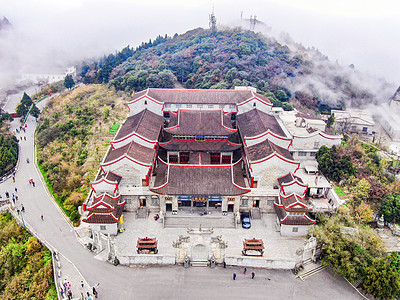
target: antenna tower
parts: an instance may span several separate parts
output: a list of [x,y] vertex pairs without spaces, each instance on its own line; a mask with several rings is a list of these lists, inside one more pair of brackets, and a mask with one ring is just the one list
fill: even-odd
[[216,32],[216,18],[214,14],[214,7],[213,5],[212,14],[209,15],[209,25],[210,29],[212,32]]

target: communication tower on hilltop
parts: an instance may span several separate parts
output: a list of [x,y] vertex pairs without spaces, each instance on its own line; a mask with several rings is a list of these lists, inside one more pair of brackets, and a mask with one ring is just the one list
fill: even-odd
[[209,15],[209,26],[212,32],[216,32],[216,18],[214,14],[214,5],[213,7],[212,14]]
[[250,30],[254,30],[253,31],[255,30],[255,26],[257,21],[256,19],[257,17],[256,15],[252,16],[254,17],[250,16]]

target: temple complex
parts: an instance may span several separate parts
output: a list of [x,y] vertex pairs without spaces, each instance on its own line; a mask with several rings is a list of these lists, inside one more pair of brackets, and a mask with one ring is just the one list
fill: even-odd
[[[319,207],[319,211],[333,209],[339,205],[330,185],[318,177],[314,156],[321,145],[329,146],[340,144],[342,138],[327,131],[323,121],[295,112],[284,112],[280,108],[275,109],[270,101],[251,88],[236,90],[214,90],[148,89],[135,94],[127,105],[130,111],[129,116],[117,133],[101,164],[97,178],[91,185],[92,191],[84,208],[83,222],[88,223],[90,227],[105,233],[116,234],[122,210],[135,212],[146,217],[151,213],[158,214],[162,218],[173,218],[176,214],[200,212],[218,214],[221,218],[238,217],[243,212],[258,214],[276,212],[278,224],[283,235],[303,234],[315,222],[310,214],[314,210],[308,199],[313,197],[306,182],[314,182],[313,190],[320,192],[316,202],[327,204]],[[318,182],[326,184],[320,188]],[[296,174],[303,174],[303,178]]]

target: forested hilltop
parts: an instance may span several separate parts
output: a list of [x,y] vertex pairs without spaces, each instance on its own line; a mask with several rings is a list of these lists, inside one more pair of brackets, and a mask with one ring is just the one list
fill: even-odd
[[340,107],[375,102],[388,99],[385,91],[392,93],[394,88],[388,85],[385,81],[368,78],[354,70],[354,66],[344,67],[330,61],[318,51],[314,49],[307,49],[293,42],[282,44],[275,39],[262,34],[240,29],[233,29],[215,32],[199,28],[180,35],[176,34],[172,37],[159,35],[155,40],[144,43],[135,49],[128,46],[115,54],[111,54],[94,63],[82,65],[81,74],[84,83],[107,83],[118,90],[139,91],[149,87],[168,88],[179,87],[201,89],[230,89],[240,85],[257,87],[258,91],[268,96],[275,106],[282,106],[286,109],[292,109],[288,101],[304,108],[323,111],[330,107]]

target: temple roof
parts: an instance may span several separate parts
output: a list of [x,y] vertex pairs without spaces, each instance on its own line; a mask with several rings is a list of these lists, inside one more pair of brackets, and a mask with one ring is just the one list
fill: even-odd
[[[108,213],[112,212],[116,210],[120,201],[120,197],[112,197],[106,194],[104,194],[99,197],[95,197],[90,205],[87,206],[87,210],[91,212],[92,213]],[[123,203],[120,203],[120,205],[124,205],[124,201]]]
[[233,128],[230,119],[230,115],[224,115],[223,111],[199,111],[179,110],[177,116],[172,114],[169,125],[164,130],[174,135],[189,135],[212,136],[227,136],[237,131]]
[[106,163],[109,162],[113,161],[126,155],[136,160],[144,163],[151,164],[153,161],[155,154],[155,149],[148,148],[141,145],[137,143],[132,141],[132,142],[128,144],[116,149],[112,149],[108,154],[104,162]]
[[135,94],[132,100],[132,102],[146,94],[150,97],[158,101],[166,103],[174,103],[178,104],[182,103],[203,104],[235,104],[243,102],[254,97],[256,97],[267,103],[272,103],[266,97],[248,90],[212,90],[190,89],[164,89],[150,88],[136,94]]
[[280,197],[280,201],[286,211],[291,212],[307,212],[312,210],[308,208],[307,201],[305,198],[301,198],[294,194],[284,199],[281,195]]
[[220,152],[233,151],[238,149],[242,146],[238,145],[234,145],[227,142],[229,141],[203,141],[181,140],[175,140],[170,143],[164,145],[160,144],[160,147],[170,151],[211,151]]
[[114,140],[119,140],[124,138],[128,136],[133,133],[136,133],[150,140],[154,141],[158,139],[161,129],[164,123],[164,118],[146,109],[142,110],[142,111],[135,115],[128,117],[120,129]]
[[263,112],[257,109],[253,109],[253,110],[237,115],[237,121],[239,130],[242,137],[251,137],[256,136],[265,132],[269,130],[274,133],[282,137],[287,137],[278,122],[274,116]]
[[296,181],[303,184],[303,182],[301,178],[291,173],[289,173],[285,175],[281,177],[280,177],[277,179],[280,186],[282,186],[282,184],[289,183]]
[[161,162],[158,167],[155,186],[152,191],[160,194],[173,195],[208,196],[227,196],[240,195],[251,191],[245,187],[243,172],[239,163],[232,167],[228,165],[202,166],[172,165],[167,166]]
[[281,224],[288,225],[313,225],[316,223],[312,221],[311,222],[311,217],[310,219],[306,213],[305,216],[293,216],[287,215],[286,211],[282,207],[275,205],[274,204],[275,211]]
[[82,220],[82,221],[87,223],[102,224],[109,224],[118,223],[119,219],[122,214],[123,208],[122,206],[118,206],[116,210],[112,212],[106,213],[89,213],[88,217],[83,219]]
[[247,157],[249,161],[256,161],[261,159],[267,157],[275,152],[280,155],[287,159],[292,160],[294,159],[288,150],[278,146],[268,140],[268,139],[262,142],[245,148],[246,157]]
[[115,183],[119,184],[122,178],[122,177],[116,174],[111,171],[106,172],[108,173],[102,173],[97,176],[96,181],[96,182],[102,179],[104,179],[110,182],[117,182]]

